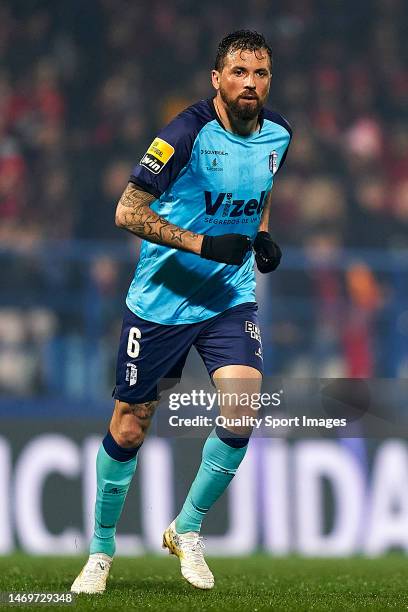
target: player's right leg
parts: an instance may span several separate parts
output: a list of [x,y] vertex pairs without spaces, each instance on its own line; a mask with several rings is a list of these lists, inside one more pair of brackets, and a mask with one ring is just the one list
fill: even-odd
[[96,463],[97,477],[97,493],[95,507],[95,515],[94,532],[91,542],[89,559],[71,587],[71,591],[77,593],[101,593],[105,591],[106,584],[115,551],[115,537],[116,529],[137,464],[137,454],[147,432],[157,402],[153,401],[137,404],[130,404],[117,400],[108,433],[103,440],[98,452]]
[[166,376],[177,379],[180,375],[189,349],[196,333],[194,327],[185,325],[161,325],[141,319],[126,307],[122,328],[117,363],[115,395],[116,403],[109,430],[99,449],[97,457],[97,495],[95,507],[95,528],[91,543],[89,560],[71,587],[73,592],[100,593],[104,591],[115,549],[115,538],[116,528],[137,463],[138,451],[144,439],[157,403],[157,382]]

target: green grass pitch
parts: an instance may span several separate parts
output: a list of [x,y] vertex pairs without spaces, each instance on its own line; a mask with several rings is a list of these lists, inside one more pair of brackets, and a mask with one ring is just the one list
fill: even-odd
[[[228,559],[224,558],[208,559],[215,576],[217,586],[211,591],[201,591],[193,588],[180,577],[178,560],[172,557],[158,557],[118,558],[114,561],[106,593],[98,596],[78,596],[73,606],[62,606],[67,610],[105,610],[192,611],[236,612],[240,611],[287,610],[294,612],[310,610],[408,610],[408,559],[402,555],[395,554],[375,559],[356,558],[338,559],[273,558],[263,555]],[[0,558],[0,591],[51,592],[68,591],[72,581],[82,566],[83,559],[60,557],[33,557],[18,554]],[[60,608],[54,605],[40,606],[42,610]],[[28,610],[40,609],[37,605],[29,605]]]

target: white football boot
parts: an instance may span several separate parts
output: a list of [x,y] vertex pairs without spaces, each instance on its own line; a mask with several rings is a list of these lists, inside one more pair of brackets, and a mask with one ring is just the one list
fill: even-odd
[[103,553],[95,553],[90,555],[87,562],[71,586],[71,592],[76,593],[99,594],[105,592],[106,584],[113,558]]
[[202,589],[212,589],[214,585],[214,578],[203,556],[204,543],[198,532],[189,532],[181,534],[177,533],[175,526],[175,521],[173,521],[163,534],[163,548],[167,548],[170,554],[174,554],[179,558],[181,567],[181,573],[186,580],[195,587]]

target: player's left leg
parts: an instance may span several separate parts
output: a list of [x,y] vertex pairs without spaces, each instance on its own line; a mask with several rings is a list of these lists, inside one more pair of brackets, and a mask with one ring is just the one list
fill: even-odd
[[[247,426],[243,417],[254,416],[253,411],[247,403],[242,406],[236,402],[224,401],[220,406],[220,414],[231,421],[239,422],[243,425],[217,426],[211,433],[204,444],[201,464],[182,509],[176,520],[176,527],[179,534],[191,531],[199,532],[206,513],[225,490],[233,478],[246,453],[250,436],[252,432],[252,427]],[[213,375],[213,380],[221,396],[243,398],[244,394],[259,393],[262,377],[259,371],[247,366],[235,365],[230,365],[218,369]]]
[[[180,558],[182,575],[194,586],[203,589],[211,589],[214,585],[214,578],[204,559],[202,539],[199,534],[202,522],[208,511],[226,489],[235,475],[246,453],[252,429],[243,421],[243,426],[216,427],[207,439],[203,447],[201,464],[180,513],[164,533],[163,545]],[[213,374],[213,379],[218,389],[228,397],[236,394],[238,397],[244,393],[259,393],[262,375],[259,371],[251,367],[230,365],[220,368]],[[242,406],[228,402],[220,406],[221,414],[226,417],[241,420],[241,416],[253,416],[250,412],[251,408],[246,404]],[[237,390],[242,389],[242,394]]]
[[[245,455],[252,429],[242,417],[254,416],[251,406],[239,399],[260,391],[262,378],[262,359],[259,330],[256,315],[256,304],[244,304],[228,311],[208,326],[196,346],[204,360],[217,388],[228,399],[220,404],[221,415],[229,418],[238,419],[239,425],[217,426],[205,442],[199,469],[180,513],[164,534],[164,545],[180,558],[183,576],[192,584],[200,588],[212,588],[214,579],[204,559],[202,541],[199,535],[202,522],[207,512],[229,485]],[[236,401],[229,400],[236,397]]]

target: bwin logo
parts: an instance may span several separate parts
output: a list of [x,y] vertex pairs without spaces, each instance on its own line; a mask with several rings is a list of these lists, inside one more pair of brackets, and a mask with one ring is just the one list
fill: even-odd
[[240,199],[233,199],[233,193],[219,193],[214,202],[212,200],[211,192],[205,191],[206,214],[208,215],[215,216],[222,206],[223,211],[222,216],[235,217],[241,217],[242,215],[250,217],[256,214],[260,214],[264,205],[265,191],[261,192],[259,199],[253,198],[247,201]]
[[140,164],[144,166],[149,169],[149,170],[155,174],[158,174],[163,166],[163,163],[158,161],[153,157],[146,153],[140,162]]

